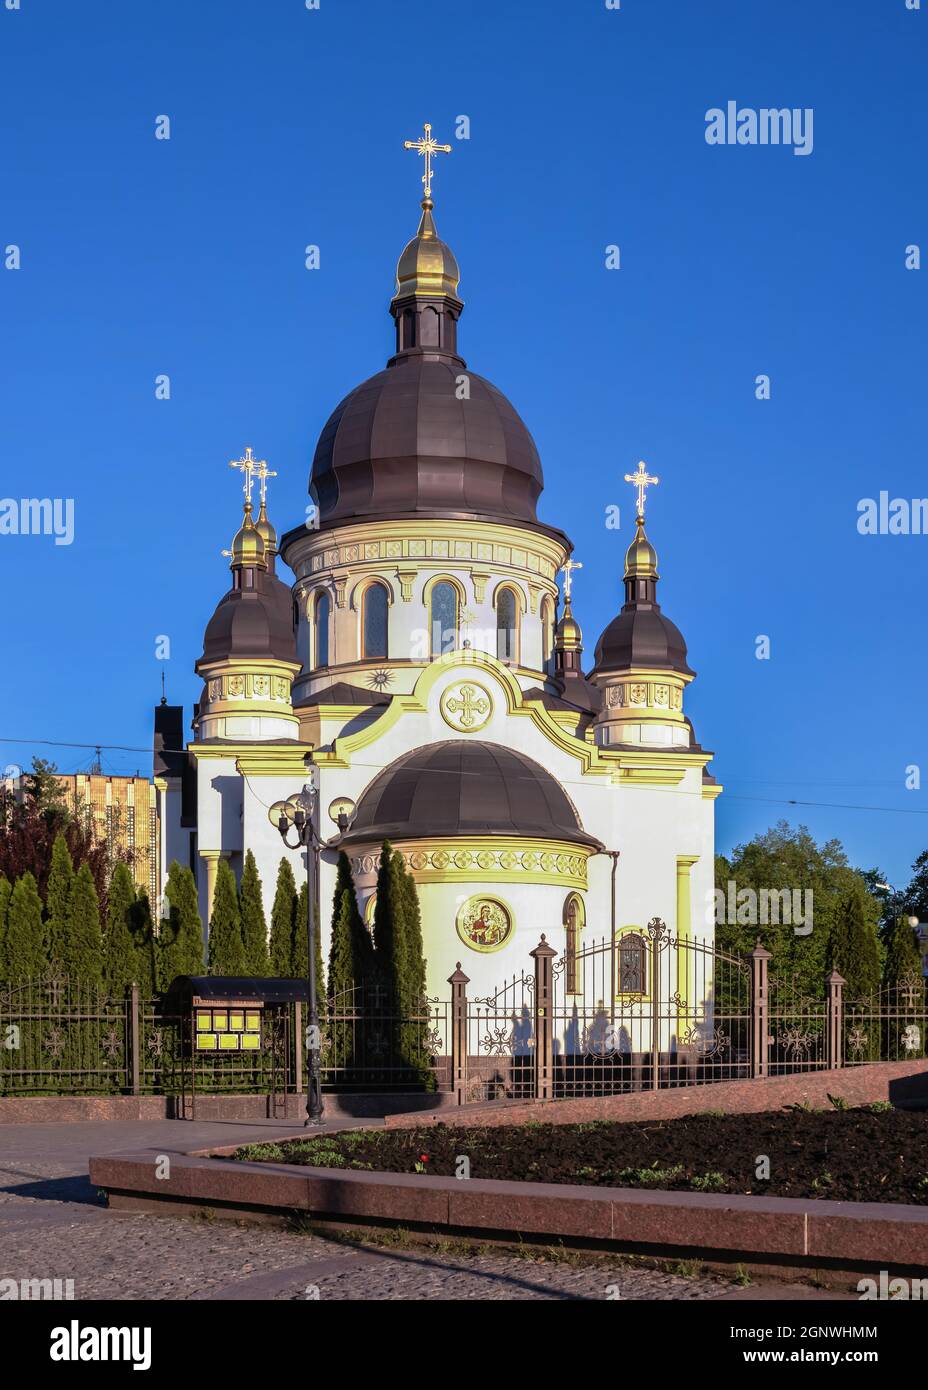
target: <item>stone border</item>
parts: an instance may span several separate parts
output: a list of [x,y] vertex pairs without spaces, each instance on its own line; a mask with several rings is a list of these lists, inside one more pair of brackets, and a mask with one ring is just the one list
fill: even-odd
[[[290,1093],[283,1113],[274,1115],[269,1096],[261,1094],[225,1095],[196,1095],[196,1114],[183,1114],[180,1097],[157,1095],[0,1097],[0,1124],[65,1123],[88,1121],[120,1121],[194,1118],[198,1121],[232,1121],[251,1122],[276,1119],[281,1123],[297,1123],[306,1117],[306,1096]],[[430,1093],[394,1093],[325,1094],[326,1117],[342,1121],[358,1117],[381,1123],[386,1116],[397,1112],[414,1122],[417,1115],[439,1117],[458,1110],[455,1096],[449,1092]]]
[[662,1257],[686,1257],[730,1267],[736,1264],[789,1274],[830,1271],[844,1279],[880,1270],[923,1276],[928,1262],[928,1207],[805,1199],[669,1192],[445,1177],[235,1162],[214,1155],[233,1152],[237,1146],[170,1155],[170,1177],[155,1179],[156,1164],[165,1150],[149,1149],[90,1158],[90,1182],[108,1192],[112,1208],[184,1213],[206,1208],[228,1218],[284,1218],[304,1212],[320,1227],[377,1228],[399,1226],[424,1235],[503,1241],[567,1242],[578,1247]]

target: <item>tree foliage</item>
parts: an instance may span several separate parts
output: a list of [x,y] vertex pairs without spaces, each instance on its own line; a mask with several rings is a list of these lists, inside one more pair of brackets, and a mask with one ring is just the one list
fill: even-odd
[[272,908],[269,947],[271,974],[276,977],[289,977],[291,973],[292,957],[292,946],[298,903],[296,887],[292,867],[288,858],[282,857],[279,864],[275,896]]
[[208,949],[209,974],[213,975],[240,976],[245,973],[245,959],[241,916],[234,873],[229,863],[220,857],[217,867],[212,910],[209,926]]
[[161,990],[166,990],[175,977],[182,975],[202,975],[204,971],[203,927],[199,912],[197,889],[191,869],[174,861],[170,865],[165,891],[169,909],[167,918],[162,920],[158,968],[158,985]]
[[130,984],[137,982],[135,945],[132,933],[131,916],[136,900],[135,886],[126,864],[118,864],[114,870],[109,890],[106,927],[104,936],[103,971],[106,988],[111,995],[121,995]]
[[35,878],[27,871],[13,886],[10,898],[4,944],[3,973],[7,981],[15,983],[31,977],[35,978],[43,976],[47,970],[42,917],[42,905]]
[[783,977],[795,977],[797,988],[804,994],[821,998],[829,965],[833,931],[851,896],[858,899],[867,929],[875,937],[880,905],[871,892],[865,875],[850,866],[840,842],[834,839],[818,845],[806,826],[793,827],[783,821],[735,849],[731,857],[716,856],[716,888],[725,893],[730,880],[741,890],[813,893],[812,934],[796,936],[793,924],[719,923],[716,927],[716,943],[721,949],[748,956],[758,939],[773,954],[769,969]]
[[74,980],[97,986],[102,985],[103,973],[102,937],[97,892],[89,866],[84,863],[74,876],[68,902],[67,936],[63,956],[64,971]]
[[245,857],[239,893],[239,898],[245,967],[243,974],[259,977],[267,976],[269,969],[267,930],[263,904],[262,886],[253,852],[249,850]]

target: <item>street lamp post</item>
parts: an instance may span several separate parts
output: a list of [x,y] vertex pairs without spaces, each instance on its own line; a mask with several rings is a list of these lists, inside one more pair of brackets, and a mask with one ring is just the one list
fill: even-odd
[[[312,762],[312,753],[305,756],[309,779],[300,792],[283,801],[276,802],[269,808],[269,818],[278,830],[286,847],[293,850],[303,847],[306,853],[307,883],[307,907],[306,930],[308,958],[308,1016],[307,1037],[308,1069],[306,1126],[321,1124],[324,1113],[321,1085],[321,1037],[317,993],[316,958],[316,902],[319,878],[319,858],[321,849],[336,847],[350,824],[350,815],[347,809],[340,809],[337,816],[338,835],[327,841],[319,836],[313,821],[318,791],[318,769]],[[297,834],[296,843],[291,844],[287,836],[292,826]]]

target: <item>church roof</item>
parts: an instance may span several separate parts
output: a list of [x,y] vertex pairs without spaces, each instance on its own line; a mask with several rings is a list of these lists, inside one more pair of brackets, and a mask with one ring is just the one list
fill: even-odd
[[375,777],[358,802],[356,817],[341,844],[465,836],[499,835],[565,841],[601,850],[601,843],[583,830],[569,797],[551,773],[526,755],[494,743],[457,738],[420,747],[394,761]]
[[468,370],[468,394],[462,399],[458,388],[463,362],[448,355],[427,356],[410,353],[353,389],[335,409],[319,437],[309,487],[319,506],[321,524],[371,517],[418,515],[481,517],[517,523],[536,523],[536,501],[543,487],[542,467],[533,438],[509,400],[490,382]]

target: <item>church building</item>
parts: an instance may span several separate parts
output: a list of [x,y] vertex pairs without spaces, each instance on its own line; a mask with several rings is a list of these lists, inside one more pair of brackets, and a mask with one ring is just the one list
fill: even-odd
[[[267,513],[268,467],[248,450],[237,464],[245,477],[245,512],[228,554],[232,583],[207,624],[196,670],[204,683],[186,744],[182,708],[161,704],[155,716],[155,770],[163,879],[172,859],[193,866],[206,923],[220,858],[240,873],[246,851],[255,853],[269,916],[283,844],[267,808],[303,787],[311,753],[318,834],[332,845],[321,853],[319,899],[325,955],[339,846],[350,856],[361,912],[372,921],[379,851],[384,838],[401,851],[419,889],[429,994],[443,996],[458,961],[478,995],[526,968],[541,933],[567,962],[585,941],[639,932],[658,915],[679,938],[710,941],[716,784],[684,708],[692,671],[684,638],[658,602],[658,556],[645,531],[646,466],[627,476],[638,491],[637,517],[622,576],[586,570],[584,577],[615,589],[617,609],[586,664],[573,590],[577,564],[569,537],[539,514],[543,467],[529,428],[500,389],[470,368],[462,355],[459,262],[435,229],[430,158],[439,149],[426,126],[424,196],[418,229],[399,257],[392,301],[396,343],[385,367],[348,392],[329,417],[317,442],[309,483],[316,518],[279,536]],[[344,834],[335,825],[340,809],[351,814]],[[251,501],[255,479],[261,488],[257,518]]]

